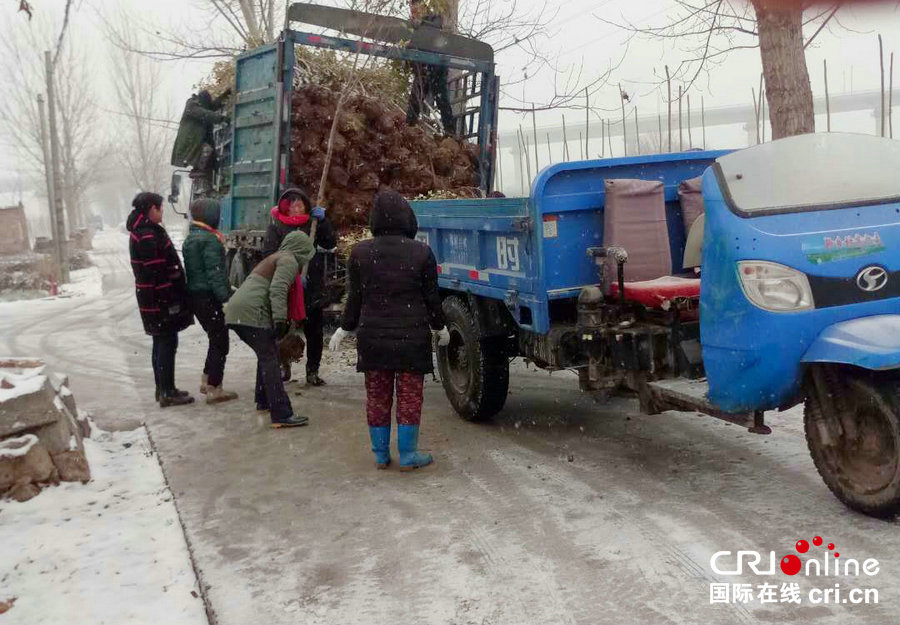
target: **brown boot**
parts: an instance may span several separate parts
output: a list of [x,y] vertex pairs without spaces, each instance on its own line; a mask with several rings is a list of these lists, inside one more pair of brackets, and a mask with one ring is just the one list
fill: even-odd
[[222,386],[208,386],[206,394],[206,404],[215,404],[233,400],[238,398],[238,394],[234,392],[225,391]]
[[204,373],[201,377],[200,394],[207,394],[209,386],[208,383],[208,375]]

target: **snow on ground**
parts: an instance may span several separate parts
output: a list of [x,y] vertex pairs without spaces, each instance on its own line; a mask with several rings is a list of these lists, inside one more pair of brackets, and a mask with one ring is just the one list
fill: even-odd
[[14,599],[12,606],[0,619],[3,625],[57,623],[128,625],[174,623],[181,625],[204,624],[208,622],[173,499],[143,427],[130,431],[110,433],[95,430],[94,440],[84,439],[93,477],[89,484],[67,483],[46,489],[40,495],[25,503],[0,501],[0,605]]
[[102,295],[102,271],[96,266],[92,266],[84,269],[76,270],[70,272],[70,282],[60,286],[60,296],[82,296],[97,297]]

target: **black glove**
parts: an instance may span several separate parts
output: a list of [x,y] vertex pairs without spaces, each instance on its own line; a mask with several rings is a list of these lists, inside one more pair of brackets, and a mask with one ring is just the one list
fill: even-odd
[[282,340],[288,333],[290,329],[290,323],[286,321],[280,321],[275,324],[275,332],[277,340]]

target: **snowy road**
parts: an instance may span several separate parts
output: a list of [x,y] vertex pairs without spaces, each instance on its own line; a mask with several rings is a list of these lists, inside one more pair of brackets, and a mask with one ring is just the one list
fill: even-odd
[[[434,452],[436,465],[412,474],[373,471],[364,424],[362,379],[346,364],[351,355],[326,356],[324,390],[289,386],[295,407],[312,418],[312,426],[290,431],[270,431],[252,406],[253,356],[234,336],[225,385],[241,393],[241,400],[212,409],[203,404],[161,411],[153,405],[148,338],[143,335],[135,307],[123,234],[106,233],[96,241],[104,282],[103,296],[0,306],[3,350],[13,355],[41,355],[69,375],[80,406],[90,409],[105,428],[145,419],[154,438],[191,541],[218,623],[229,625],[295,623],[451,623],[455,624],[744,623],[888,624],[900,621],[900,523],[873,520],[848,511],[826,490],[809,459],[798,411],[768,416],[775,433],[768,438],[688,413],[640,416],[635,402],[620,400],[602,406],[579,394],[574,376],[515,369],[507,408],[491,424],[466,424],[453,414],[438,383],[427,382],[422,446]],[[753,550],[779,558],[793,552],[794,542],[819,536],[835,544],[841,560],[878,558],[875,576],[754,575],[748,567],[738,577],[713,572],[709,559],[718,551]],[[203,354],[200,330],[195,326],[182,335],[178,364],[179,387],[195,390]],[[750,601],[711,604],[710,584],[751,584]],[[878,603],[855,605],[846,601],[852,588],[878,590]],[[801,604],[780,601],[784,583],[799,583]],[[835,589],[829,604],[811,589]],[[813,547],[807,555],[823,560],[824,547]],[[734,557],[721,558],[720,571],[733,567]],[[764,593],[765,585],[775,585],[774,602]]]

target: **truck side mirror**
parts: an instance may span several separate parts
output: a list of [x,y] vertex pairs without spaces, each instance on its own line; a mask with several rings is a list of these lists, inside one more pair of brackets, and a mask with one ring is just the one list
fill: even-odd
[[171,204],[177,203],[180,193],[181,183],[182,179],[180,173],[173,173],[171,180],[171,188],[170,195],[168,199]]

